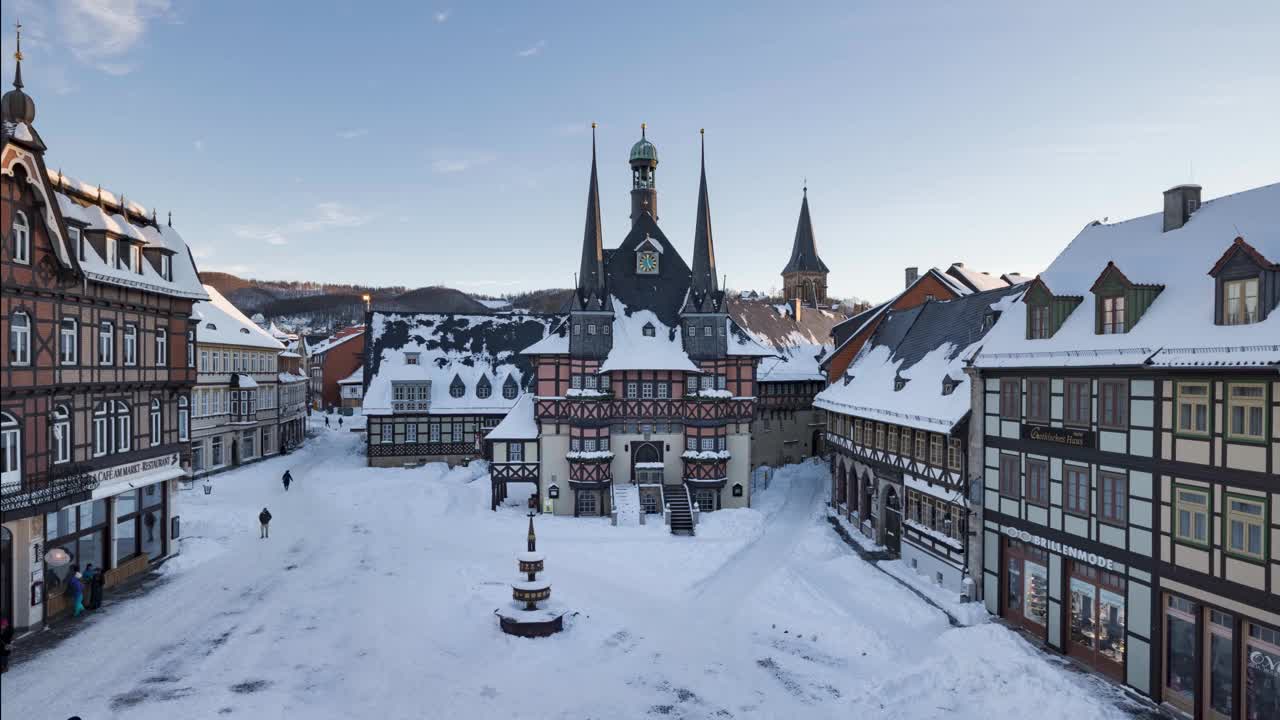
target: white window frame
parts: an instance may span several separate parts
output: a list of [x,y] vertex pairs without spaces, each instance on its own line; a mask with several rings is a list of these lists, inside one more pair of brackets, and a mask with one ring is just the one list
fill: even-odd
[[21,435],[21,428],[16,418],[7,413],[0,412],[0,482],[7,483],[20,483],[22,478],[22,463],[24,450]]
[[111,421],[106,403],[102,402],[95,405],[93,416],[93,457],[101,457],[107,455],[111,449],[110,434]]
[[137,365],[138,333],[138,327],[134,324],[125,324],[123,335],[122,357],[123,365],[127,367],[132,367]]
[[508,462],[519,463],[524,462],[524,446],[523,442],[516,441],[518,442],[509,442],[507,445],[507,458]]
[[57,464],[68,463],[71,459],[72,438],[71,433],[71,413],[65,405],[55,407],[51,417],[52,437],[53,463]]
[[160,445],[162,441],[163,426],[162,419],[163,414],[161,401],[158,399],[152,399],[150,406],[150,443],[152,447]]
[[110,366],[114,365],[114,335],[115,325],[110,321],[103,321],[99,323],[98,334],[98,338],[99,366]]
[[169,367],[168,340],[168,331],[164,328],[157,328],[155,338],[155,348],[156,352],[155,365],[158,367]]
[[115,449],[116,453],[128,452],[131,448],[131,408],[122,401],[116,401],[114,419]]
[[190,400],[185,395],[178,398],[178,433],[180,441],[189,441],[190,412]]
[[60,320],[59,327],[59,361],[62,366],[75,366],[78,361],[78,333],[79,323],[75,318],[65,317]]
[[[1223,281],[1223,323],[1227,325],[1250,324],[1258,321],[1258,311],[1259,277],[1254,277]],[[1232,291],[1238,292],[1236,297],[1232,297]]]
[[[19,366],[29,366],[31,362],[31,348],[32,326],[31,316],[24,311],[17,311],[10,316],[10,356],[12,365]],[[18,318],[22,318],[21,324],[18,323]]]
[[16,209],[12,222],[12,254],[14,262],[29,265],[31,261],[30,224],[25,213]]

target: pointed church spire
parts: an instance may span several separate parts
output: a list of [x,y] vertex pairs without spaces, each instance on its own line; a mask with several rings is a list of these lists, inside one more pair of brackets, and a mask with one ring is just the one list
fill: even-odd
[[791,258],[782,273],[803,272],[814,272],[827,273],[829,269],[817,254],[815,238],[811,222],[809,207],[807,199],[807,181],[803,190],[802,202]]
[[585,306],[592,299],[597,303],[603,303],[604,289],[603,245],[597,169],[595,123],[592,122],[592,159],[582,253],[578,278],[578,293],[580,302]]
[[14,55],[15,61],[15,72],[13,84],[15,88],[20,89],[24,87],[21,75],[21,64],[23,57],[21,50],[21,32],[22,26],[19,19],[15,24],[15,51]]
[[701,157],[701,169],[695,228],[690,299],[692,306],[687,308],[692,311],[714,311],[718,301],[717,294],[718,288],[714,246],[705,165],[705,130],[700,130],[702,144]]

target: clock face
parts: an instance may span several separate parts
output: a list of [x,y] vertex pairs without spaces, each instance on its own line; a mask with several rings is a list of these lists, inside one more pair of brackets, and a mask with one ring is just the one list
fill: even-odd
[[643,274],[656,274],[658,271],[658,253],[650,251],[646,251],[638,254],[637,259],[637,272]]

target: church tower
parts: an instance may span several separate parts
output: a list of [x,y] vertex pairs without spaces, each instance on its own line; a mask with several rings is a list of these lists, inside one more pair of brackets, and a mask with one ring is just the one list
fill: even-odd
[[592,157],[584,232],[576,290],[571,315],[570,353],[573,357],[603,359],[611,348],[611,335],[607,329],[611,325],[613,314],[606,285],[601,215],[598,182],[595,132],[596,124],[592,122]]
[[701,168],[694,236],[691,282],[682,311],[682,323],[684,327],[685,349],[691,359],[698,360],[722,358],[727,353],[727,338],[726,331],[728,319],[724,305],[724,293],[718,283],[705,163],[705,133],[701,130],[702,140]]
[[633,184],[631,210],[630,218],[634,227],[643,213],[647,212],[658,221],[656,181],[656,170],[658,159],[656,148],[646,137],[646,125],[642,123],[642,138],[631,147],[629,163],[632,170]]
[[801,304],[815,307],[827,304],[827,278],[829,269],[817,254],[815,239],[810,217],[806,186],[804,191],[797,228],[790,260],[782,272],[784,283],[784,298],[789,302],[799,300]]

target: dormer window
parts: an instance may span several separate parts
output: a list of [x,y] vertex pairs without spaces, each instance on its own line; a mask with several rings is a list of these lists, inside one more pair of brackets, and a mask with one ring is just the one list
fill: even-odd
[[172,281],[172,258],[167,254],[161,254],[160,259],[160,274],[165,280]]
[[482,376],[482,377],[477,384],[476,390],[476,394],[479,399],[486,399],[490,397],[492,393],[492,386],[487,376]]
[[648,337],[655,337],[656,333],[656,327],[651,323],[646,323],[642,328],[643,336]]
[[1050,325],[1050,307],[1046,304],[1044,305],[1033,305],[1028,307],[1028,339],[1046,339],[1051,336]]
[[1103,305],[1101,309],[1102,315],[1100,330],[1100,334],[1118,334],[1126,332],[1125,317],[1125,300],[1123,296],[1099,298]]
[[1223,324],[1230,325],[1250,324],[1258,321],[1258,277],[1223,281]]
[[460,377],[456,375],[452,381],[449,388],[450,396],[454,398],[460,398],[464,396],[466,391],[466,387]]
[[405,361],[406,365],[418,365],[420,362],[420,352],[405,352]]
[[982,327],[983,332],[989,331],[994,325],[999,318],[1001,314],[999,311],[987,311],[984,315]]
[[907,383],[907,380],[900,377],[896,377],[894,383],[894,390],[897,391],[904,389]]
[[1030,283],[1022,302],[1027,305],[1027,315],[1026,338],[1031,339],[1045,339],[1053,337],[1066,319],[1083,300],[1081,296],[1055,296],[1043,281],[1038,277]]
[[508,376],[503,384],[503,398],[509,400],[515,400],[519,391],[518,385],[512,376]]
[[956,380],[950,377],[945,377],[943,381],[943,395],[949,395],[954,392],[958,384]]

